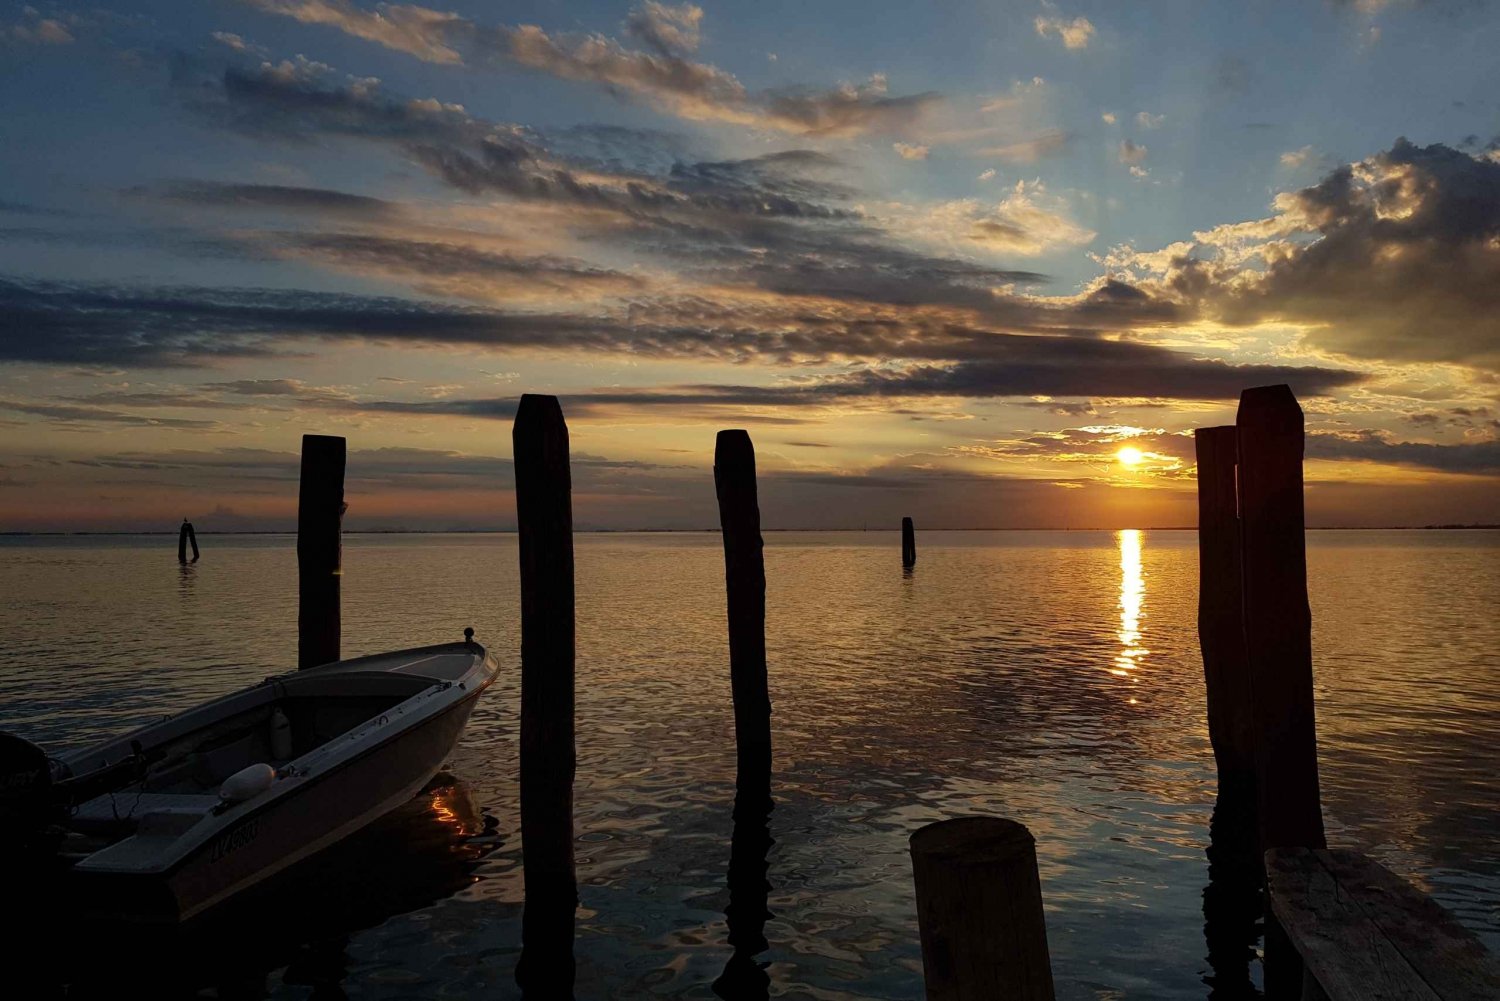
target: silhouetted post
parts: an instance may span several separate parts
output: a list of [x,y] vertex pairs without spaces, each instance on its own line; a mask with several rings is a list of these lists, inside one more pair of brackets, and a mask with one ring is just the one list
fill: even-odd
[[916,550],[914,524],[911,517],[902,517],[902,561],[903,567],[909,568],[914,566],[916,561]]
[[1243,561],[1243,625],[1250,673],[1257,769],[1257,799],[1262,848],[1285,847],[1326,847],[1320,803],[1315,727],[1310,615],[1306,582],[1302,462],[1304,442],[1303,414],[1288,385],[1245,389],[1238,409],[1238,469]]
[[195,562],[199,559],[200,555],[193,527],[185,517],[179,532],[178,549],[178,558],[180,563],[187,563],[187,547],[191,545],[193,556],[191,561]]
[[1014,821],[989,817],[964,817],[926,825],[910,837],[927,1001],[1053,1001],[1054,995],[1034,840],[1027,828]]
[[575,626],[574,570],[568,430],[556,396],[523,394],[512,429],[521,586],[522,700],[520,730],[520,796],[525,895],[522,934],[523,951],[515,977],[525,997],[571,997],[575,974],[573,951],[574,917],[578,899],[573,854],[573,787],[576,765],[574,718]]
[[753,958],[768,947],[763,932],[767,916],[767,853],[772,843],[766,823],[772,808],[770,785],[772,753],[765,639],[765,578],[753,443],[745,430],[721,430],[716,437],[714,473],[724,547],[732,695],[735,721],[737,773],[729,877],[730,903],[726,913],[733,954],[713,988],[723,998],[766,998],[769,979]]
[[1209,731],[1217,765],[1220,787],[1225,795],[1251,797],[1254,789],[1255,756],[1250,684],[1243,617],[1241,539],[1236,486],[1237,428],[1230,426],[1196,429],[1195,438],[1197,464],[1199,577],[1198,631],[1204,670]]
[[339,660],[341,633],[341,521],[344,510],[344,479],[346,463],[346,440],[341,436],[303,435],[300,474],[297,546],[299,589],[298,635],[298,667],[304,669]]

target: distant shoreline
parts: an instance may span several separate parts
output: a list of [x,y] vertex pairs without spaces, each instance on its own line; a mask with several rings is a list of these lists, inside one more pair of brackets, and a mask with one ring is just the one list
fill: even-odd
[[[1064,528],[1060,527],[929,527],[924,531],[961,532],[1093,532],[1131,530],[1142,531],[1197,531],[1196,526],[1146,526],[1134,529],[1120,529],[1097,527]],[[1337,526],[1309,526],[1307,531],[1409,531],[1500,530],[1500,524],[1444,524],[1439,525]],[[178,536],[178,529],[142,531],[0,531],[0,538],[63,537]],[[516,535],[516,529],[345,529],[343,535]],[[575,529],[575,534],[687,534],[718,533],[717,527],[687,529]],[[762,534],[900,532],[899,527],[883,528],[762,528]],[[200,530],[195,533],[201,536],[234,536],[295,535],[295,529],[278,530]]]

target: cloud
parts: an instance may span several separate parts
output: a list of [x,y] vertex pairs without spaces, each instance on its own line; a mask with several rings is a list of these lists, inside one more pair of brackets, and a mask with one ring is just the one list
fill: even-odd
[[[913,329],[911,321],[876,323],[854,319],[832,322],[775,310],[758,319],[754,313],[692,312],[690,304],[598,314],[522,313],[327,293],[210,289],[122,289],[0,281],[0,306],[28,335],[0,337],[0,359],[16,362],[82,363],[164,368],[202,365],[219,358],[287,355],[309,340],[600,352],[655,358],[691,358],[788,364],[801,360],[924,358],[934,362],[898,370],[872,370],[796,390],[747,389],[742,396],[716,402],[883,396],[1130,396],[1210,399],[1231,398],[1247,385],[1289,381],[1301,395],[1313,395],[1358,381],[1358,373],[1330,369],[1231,365],[1146,344],[1083,336],[1030,336],[948,324]],[[1123,286],[1099,288],[1060,320],[1086,324],[1131,316],[1145,295]],[[412,410],[443,410],[442,401]]]
[[1204,316],[1235,326],[1276,322],[1302,325],[1307,339],[1317,348],[1351,357],[1398,363],[1447,362],[1494,372],[1500,365],[1500,163],[1439,144],[1420,147],[1402,138],[1381,154],[1331,170],[1318,184],[1276,196],[1274,216],[1194,234],[1194,240],[1133,269],[1152,287]]
[[40,403],[0,398],[0,411],[7,411],[46,419],[52,422],[66,425],[85,424],[125,425],[135,427],[157,427],[179,429],[206,429],[218,426],[215,421],[174,418],[161,418],[104,409],[99,407]]
[[1135,120],[1138,126],[1145,129],[1156,129],[1162,126],[1165,121],[1165,115],[1161,114],[1153,115],[1145,111],[1140,111],[1135,116]]
[[244,0],[263,12],[291,17],[304,23],[332,26],[350,35],[407,53],[425,61],[441,64],[459,64],[464,58],[449,44],[449,34],[465,32],[470,24],[455,13],[444,13],[413,5],[381,4],[375,12],[358,8],[347,0]]
[[1037,16],[1033,22],[1037,34],[1042,37],[1055,36],[1059,38],[1067,49],[1073,50],[1086,48],[1095,33],[1095,28],[1087,18],[1080,16],[1069,19],[1058,16]]
[[1130,165],[1138,165],[1144,162],[1148,151],[1146,146],[1135,143],[1128,139],[1122,139],[1118,147],[1118,158],[1120,163]]
[[1023,181],[1017,182],[999,203],[988,203],[975,199],[954,200],[908,211],[898,227],[913,241],[924,241],[946,247],[978,246],[993,252],[1035,256],[1067,247],[1082,246],[1092,241],[1096,234],[1074,222],[1065,200],[1050,193],[1039,180]]
[[1317,161],[1320,157],[1310,144],[1299,149],[1282,153],[1279,158],[1281,165],[1291,169],[1296,169]]
[[918,145],[896,142],[892,146],[902,158],[908,160],[927,160],[931,149],[924,145]]
[[1306,448],[1308,458],[1363,461],[1392,465],[1403,465],[1445,472],[1490,475],[1500,475],[1500,438],[1454,444],[1396,441],[1389,432],[1371,429],[1352,431],[1322,432],[1313,430],[1307,435]]
[[1113,125],[1117,123],[1117,115],[1112,112],[1101,112],[1101,120],[1106,124]]
[[680,56],[696,51],[701,41],[702,8],[690,3],[674,5],[648,0],[628,13],[625,23],[626,32],[665,56]]
[[55,46],[75,43],[75,36],[72,29],[83,23],[79,16],[73,14],[45,17],[35,8],[28,6],[23,9],[22,19],[10,26],[0,25],[0,40],[7,39],[18,43],[39,46]]
[[993,168],[988,168],[980,173],[976,179],[982,182],[993,180],[997,175],[997,171]]
[[1063,152],[1072,140],[1072,134],[1060,129],[1049,129],[1032,138],[999,146],[979,149],[974,155],[994,158],[1013,163],[1028,163]]
[[204,181],[177,181],[150,188],[132,188],[129,194],[192,204],[237,209],[269,209],[301,214],[305,213],[376,220],[392,219],[401,213],[398,205],[387,200],[328,189],[308,187]]
[[551,33],[536,25],[484,26],[455,14],[409,5],[381,4],[372,12],[344,0],[245,0],[260,9],[308,23],[324,24],[435,64],[502,63],[600,87],[684,119],[771,129],[798,134],[841,136],[908,131],[941,97],[933,93],[888,97],[884,74],[876,74],[863,83],[844,83],[832,89],[796,88],[751,93],[735,76],[717,67],[687,58],[698,46],[703,11],[690,3],[677,6],[648,2],[632,10],[626,20],[626,31],[648,47],[632,49],[603,34]]

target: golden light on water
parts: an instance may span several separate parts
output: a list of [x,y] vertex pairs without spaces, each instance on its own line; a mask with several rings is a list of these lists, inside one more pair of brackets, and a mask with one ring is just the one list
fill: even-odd
[[1117,533],[1121,575],[1119,606],[1120,621],[1117,637],[1121,647],[1114,659],[1114,666],[1111,673],[1121,677],[1133,677],[1149,651],[1141,646],[1141,617],[1145,594],[1144,577],[1142,570],[1142,534],[1138,529],[1122,530]]
[[1139,449],[1132,447],[1122,447],[1116,454],[1118,461],[1124,466],[1128,468],[1133,468],[1137,466],[1144,460],[1145,456]]

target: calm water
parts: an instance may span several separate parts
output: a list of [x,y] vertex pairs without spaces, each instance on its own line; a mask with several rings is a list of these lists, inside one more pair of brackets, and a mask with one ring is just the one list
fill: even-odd
[[[1206,998],[1202,904],[1208,822],[1215,792],[1195,631],[1197,546],[1193,533],[920,533],[917,570],[903,577],[896,533],[769,534],[769,647],[775,750],[768,968],[773,996],[919,998],[922,983],[906,837],[924,822],[977,812],[1018,818],[1035,832],[1060,998]],[[508,536],[349,536],[345,542],[345,655],[458,638],[472,624],[506,669],[476,712],[449,768],[454,779],[287,891],[293,902],[266,905],[287,935],[192,974],[210,997],[513,997],[521,905],[517,795],[518,611],[515,539]],[[578,997],[706,996],[729,955],[724,917],[734,765],[719,539],[709,534],[578,537]],[[1309,550],[1323,794],[1331,843],[1363,849],[1431,891],[1494,948],[1500,948],[1500,746],[1500,532],[1311,532]],[[0,543],[0,708],[4,727],[55,748],[105,735],[289,668],[295,655],[295,557],[290,537],[208,537],[200,564],[180,570],[173,538],[6,540]]]

